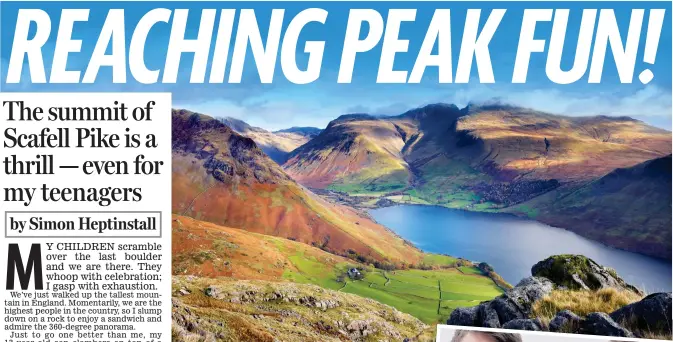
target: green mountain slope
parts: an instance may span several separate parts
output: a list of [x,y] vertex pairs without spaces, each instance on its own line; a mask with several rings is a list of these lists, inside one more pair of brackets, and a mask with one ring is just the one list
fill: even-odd
[[290,176],[311,187],[329,187],[340,190],[356,192],[361,188],[374,192],[385,192],[405,189],[411,175],[401,153],[405,143],[404,133],[395,123],[366,115],[345,115],[331,122],[323,132],[290,154],[284,167]]
[[602,177],[576,188],[568,189],[562,188],[526,202],[508,210],[517,213],[527,212],[527,208],[535,208],[534,218],[551,225],[563,227],[593,239],[602,241],[612,246],[665,259],[671,259],[671,229],[671,178],[671,155],[642,163],[630,168],[617,169]]

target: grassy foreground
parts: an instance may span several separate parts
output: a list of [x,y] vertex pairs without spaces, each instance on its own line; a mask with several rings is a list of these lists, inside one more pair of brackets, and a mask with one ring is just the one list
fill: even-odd
[[569,310],[580,316],[585,316],[593,312],[612,312],[624,306],[632,303],[641,300],[642,296],[629,291],[621,291],[614,288],[606,288],[595,291],[587,290],[556,290],[533,305],[533,311],[534,315],[544,320],[550,320],[559,312],[563,310]]

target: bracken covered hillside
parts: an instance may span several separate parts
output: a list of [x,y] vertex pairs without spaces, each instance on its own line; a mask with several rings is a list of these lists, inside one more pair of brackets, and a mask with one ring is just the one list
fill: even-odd
[[222,225],[264,234],[278,236],[313,245],[340,255],[349,255],[373,262],[402,264],[418,262],[422,255],[420,251],[392,233],[384,227],[375,223],[364,214],[351,208],[325,201],[296,183],[286,175],[282,169],[257,147],[256,143],[250,138],[241,136],[219,121],[207,116],[183,110],[173,110],[173,131],[172,208],[174,213]]

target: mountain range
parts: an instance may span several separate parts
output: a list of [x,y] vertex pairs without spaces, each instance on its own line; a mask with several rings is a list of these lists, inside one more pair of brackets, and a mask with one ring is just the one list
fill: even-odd
[[[242,340],[394,340],[433,341],[435,323],[444,321],[455,312],[470,311],[485,300],[497,300],[518,293],[485,262],[477,263],[447,255],[427,254],[372,220],[362,208],[402,203],[438,205],[469,210],[512,213],[572,231],[612,246],[670,260],[671,246],[671,133],[625,117],[566,117],[505,105],[459,107],[437,103],[390,117],[355,114],[344,115],[330,122],[324,130],[304,127],[271,132],[232,118],[216,118],[182,109],[172,111],[172,199],[173,341],[186,341],[196,338]],[[610,301],[610,312],[642,298],[630,297],[615,303],[600,292],[580,291],[570,296],[582,295],[604,307]],[[566,295],[566,288],[554,295]]]
[[[371,220],[365,212],[324,199],[293,180],[248,137],[239,134],[217,119],[187,110],[172,110],[172,197],[173,225],[172,266],[175,290],[174,297],[179,306],[174,307],[174,326],[186,329],[174,332],[181,337],[189,336],[189,321],[205,323],[215,316],[230,329],[231,336],[247,331],[269,336],[265,329],[248,320],[251,307],[245,299],[236,299],[240,305],[196,308],[194,303],[214,303],[212,299],[203,299],[204,284],[217,284],[223,288],[241,288],[253,281],[290,282],[294,284],[257,283],[252,287],[267,289],[271,286],[297,291],[305,292],[307,298],[340,297],[339,307],[333,308],[330,303],[300,302],[298,306],[269,307],[257,314],[263,316],[274,310],[300,316],[307,305],[329,310],[330,321],[347,322],[339,331],[330,330],[328,334],[343,337],[358,333],[358,328],[347,327],[362,324],[383,334],[414,336],[433,333],[429,325],[445,320],[455,307],[473,305],[481,300],[494,298],[510,285],[494,272],[483,273],[468,261],[448,256],[424,253],[386,228]],[[349,308],[353,306],[388,310],[387,314],[367,313],[358,321]],[[314,336],[326,333],[317,321],[306,325],[302,320],[302,332]],[[348,273],[356,267],[364,277],[356,282],[349,280]],[[286,322],[273,329],[292,334],[293,326]],[[412,324],[411,328],[398,325],[400,316]],[[212,333],[223,326],[208,326]],[[413,319],[396,310],[414,315]],[[375,340],[373,335],[360,340]]]
[[[397,116],[384,117],[361,114],[344,115],[332,121],[319,135],[290,153],[283,167],[290,177],[309,187],[329,190],[362,198],[386,198],[393,201],[437,205],[470,210],[505,211],[527,216],[554,226],[568,229],[613,246],[666,259],[671,259],[670,218],[670,192],[653,197],[643,192],[635,193],[629,190],[639,185],[625,186],[609,200],[598,191],[581,191],[618,169],[627,168],[671,154],[671,133],[627,117],[567,117],[506,105],[469,106],[461,109],[454,105],[434,104],[412,110]],[[633,208],[658,208],[642,216],[622,209],[627,205]],[[666,169],[664,175],[651,181],[664,189],[667,185]],[[623,182],[637,182],[632,178]]]
[[398,237],[382,226],[374,222],[365,214],[355,209],[327,201],[295,182],[248,137],[240,135],[220,121],[204,115],[184,110],[174,110],[172,116],[173,146],[172,179],[173,189],[172,204],[173,212],[217,224],[269,235],[278,236],[313,245],[339,255],[352,255],[371,262],[400,264],[417,263],[423,255],[417,248]]
[[[311,141],[292,152],[284,166],[290,175],[302,183],[317,187],[331,187],[337,190],[354,187],[361,191],[372,192],[389,189],[422,188],[429,184],[432,189],[452,187],[457,184],[465,183],[465,179],[448,182],[453,177],[465,177],[477,180],[512,182],[546,179],[556,179],[564,183],[591,179],[604,175],[617,168],[632,166],[643,161],[663,156],[671,152],[671,133],[629,118],[597,117],[567,117],[548,114],[522,108],[503,106],[472,106],[460,109],[454,105],[435,104],[420,108],[393,117],[376,117],[364,114],[344,115],[331,122],[323,132]],[[380,167],[376,173],[371,170],[374,165]]]
[[230,117],[226,117],[218,119],[223,123],[236,132],[252,139],[256,142],[257,146],[263,150],[271,159],[280,164],[285,162],[287,155],[298,147],[304,144],[319,134],[321,129],[310,127],[293,127],[286,129],[271,132],[261,128],[252,126],[241,120]]

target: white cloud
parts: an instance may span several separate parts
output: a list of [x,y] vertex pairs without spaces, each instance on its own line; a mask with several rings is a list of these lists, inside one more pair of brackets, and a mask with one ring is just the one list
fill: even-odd
[[310,126],[324,128],[328,122],[342,114],[338,108],[328,108],[313,104],[303,104],[292,101],[259,102],[251,104],[241,104],[226,100],[214,100],[194,104],[188,103],[174,103],[174,108],[184,108],[216,117],[224,117],[228,116],[240,119],[245,121],[250,125],[264,128],[268,130],[277,130],[295,126]]
[[671,117],[671,92],[655,86],[647,86],[629,95],[608,93],[584,95],[580,94],[568,94],[555,89],[541,89],[524,92],[514,92],[483,89],[468,89],[463,92],[459,92],[453,99],[458,105],[464,105],[469,102],[479,102],[497,99],[503,102],[552,113],[573,116],[598,115],[621,116],[631,116],[643,120],[653,117]]
[[630,93],[596,92],[585,93],[579,92],[574,93],[566,92],[556,89],[534,89],[530,90],[510,89],[506,86],[496,86],[481,84],[471,84],[447,94],[447,90],[438,88],[421,91],[410,91],[383,97],[386,100],[364,104],[360,103],[358,108],[369,108],[369,112],[375,114],[393,114],[390,109],[396,109],[400,114],[405,108],[409,109],[436,102],[451,103],[463,107],[470,103],[488,102],[495,100],[504,103],[520,106],[551,113],[572,116],[589,116],[596,115],[619,116],[629,116],[662,128],[671,129],[672,108],[671,91],[654,85],[649,85]]
[[306,126],[325,127],[327,123],[342,114],[358,112],[363,113],[393,115],[427,104],[440,102],[453,103],[462,108],[471,102],[479,103],[497,100],[501,102],[530,108],[551,113],[572,116],[602,115],[617,116],[629,116],[670,130],[672,105],[670,91],[653,85],[649,85],[628,95],[613,93],[592,94],[568,93],[555,89],[513,90],[481,84],[465,86],[447,95],[446,88],[423,89],[425,91],[394,91],[389,94],[383,92],[351,95],[341,92],[324,93],[317,90],[302,93],[298,91],[285,92],[281,90],[261,93],[241,101],[222,99],[195,103],[189,102],[176,103],[174,107],[182,107],[214,116],[232,116],[243,120],[252,125],[274,130],[295,126]]

